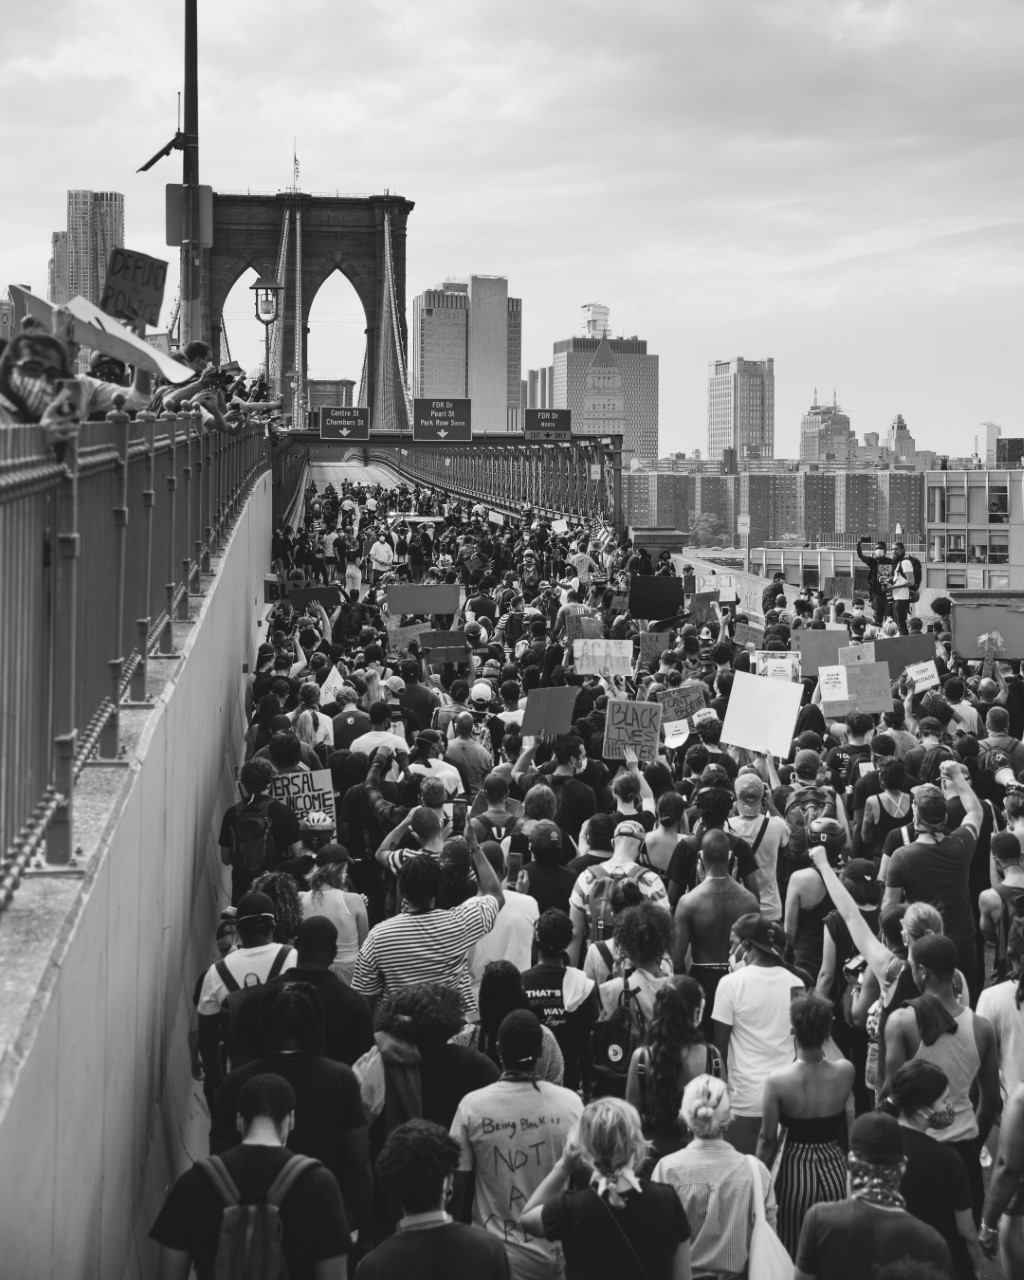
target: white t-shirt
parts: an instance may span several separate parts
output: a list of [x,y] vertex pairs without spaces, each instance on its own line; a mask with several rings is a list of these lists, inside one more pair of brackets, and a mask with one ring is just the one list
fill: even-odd
[[389,747],[397,754],[408,754],[409,746],[403,737],[385,730],[371,730],[353,741],[350,748],[351,752],[361,752],[371,755],[380,745]]
[[790,1005],[795,996],[804,994],[804,989],[795,975],[783,967],[750,964],[723,977],[718,985],[712,1019],[732,1028],[727,1065],[730,1096],[733,1114],[750,1117],[761,1115],[764,1083],[772,1072],[793,1062],[795,1055],[790,1018]]
[[[240,987],[265,984],[278,953],[285,944],[272,942],[261,946],[235,949],[224,958],[224,963]],[[229,992],[214,963],[208,970],[204,978],[197,1011],[202,1015],[217,1015]],[[289,952],[279,971],[283,972],[294,968],[297,961],[297,954],[293,948],[286,948]]]
[[493,929],[476,943],[469,951],[468,962],[474,996],[478,997],[481,979],[487,964],[493,960],[508,959],[522,972],[530,968],[534,926],[539,916],[538,901],[531,895],[506,889],[503,902]]
[[450,800],[463,794],[462,778],[455,766],[438,759],[431,759],[427,761],[417,761],[409,765],[409,773],[425,777],[435,777],[443,781],[445,787],[446,797]]
[[977,1014],[991,1022],[995,1030],[1000,1062],[1000,1077],[1002,1094],[1005,1100],[1017,1084],[1024,1083],[1024,1010],[1017,1008],[1016,1001],[1017,982],[1012,979],[983,990],[978,1000]]
[[[789,841],[789,826],[785,819],[771,814],[763,837],[755,852],[755,859],[758,865],[757,878],[761,911],[766,918],[780,922],[784,916],[777,882],[777,861],[779,849],[786,846]],[[733,815],[727,819],[726,828],[741,838],[753,849],[764,820],[764,814],[749,818]]]

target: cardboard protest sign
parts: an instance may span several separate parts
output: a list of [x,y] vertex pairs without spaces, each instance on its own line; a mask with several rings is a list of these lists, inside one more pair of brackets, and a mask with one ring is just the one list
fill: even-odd
[[613,613],[618,614],[624,613],[629,608],[629,596],[627,592],[623,591],[616,591],[612,594],[610,607]]
[[583,674],[616,675],[631,675],[633,666],[633,649],[631,640],[580,639],[573,642],[574,663],[578,673]]
[[698,686],[693,685],[665,690],[657,695],[658,700],[662,707],[662,721],[665,725],[687,719],[706,709],[704,695]]
[[794,632],[791,637],[790,646],[792,651],[801,653],[802,675],[809,676],[816,675],[821,665],[834,665],[838,663],[838,652],[841,647],[847,647],[847,637],[844,627],[843,632],[804,629]]
[[857,645],[852,645],[840,648],[838,655],[840,665],[855,665],[867,662],[872,663],[876,661],[874,642],[867,642]]
[[906,674],[914,683],[915,692],[922,692],[929,689],[938,687],[941,683],[934,659],[924,662],[908,664],[906,668]]
[[907,665],[933,660],[935,656],[935,635],[921,634],[879,639],[875,641],[876,661],[888,663],[890,679],[896,680]]
[[570,643],[578,639],[599,639],[603,637],[603,627],[600,619],[583,615],[570,615],[566,617],[565,634],[566,641]]
[[564,519],[557,519],[551,522],[551,526],[552,532],[556,534],[563,534],[568,532],[568,522]]
[[536,736],[542,733],[562,734],[570,731],[573,721],[573,712],[578,691],[576,687],[560,686],[533,689],[529,692],[523,718],[521,731],[523,736]]
[[853,578],[846,576],[837,576],[833,577],[826,577],[822,588],[823,594],[826,598],[839,598],[846,599],[851,598],[854,592],[854,583]]
[[624,759],[626,748],[633,748],[639,761],[652,761],[656,759],[659,743],[662,708],[659,702],[637,702],[622,698],[608,698],[602,757],[609,759]]
[[638,661],[641,667],[646,667],[649,663],[658,661],[662,652],[670,647],[671,637],[671,632],[665,631],[657,632],[642,632],[639,636],[640,645]]
[[635,575],[631,578],[629,590],[629,609],[633,616],[639,618],[656,618],[669,617],[683,607],[683,585],[680,578],[667,576],[647,576]]
[[488,522],[499,526],[503,526],[505,522],[505,518],[502,512],[491,509],[488,516]]
[[734,681],[721,733],[721,742],[759,752],[769,752],[783,759],[788,755],[803,694],[802,684],[760,677],[737,670],[734,675]]
[[733,639],[734,643],[743,649],[749,644],[753,644],[755,649],[759,649],[763,643],[764,629],[745,623],[736,623]]
[[431,664],[442,664],[446,662],[461,663],[468,663],[469,659],[466,642],[466,635],[464,631],[424,631],[419,638],[420,648],[428,653],[428,659]]
[[336,700],[337,695],[344,686],[344,679],[336,667],[332,667],[320,688],[319,703],[322,707]]
[[690,599],[689,608],[691,615],[689,619],[694,625],[701,626],[707,623],[717,621],[717,615],[712,604],[719,601],[719,591],[715,591],[699,592],[693,594]]
[[389,649],[398,654],[406,650],[411,642],[429,631],[431,626],[427,623],[419,623],[401,627],[388,627],[388,641]]
[[273,799],[286,804],[300,817],[315,810],[324,810],[335,822],[334,793],[332,777],[330,769],[291,772],[277,775],[271,782],[266,794]]
[[460,606],[460,590],[458,584],[425,585],[421,584],[388,585],[386,595],[388,607],[391,613],[396,615],[409,614],[453,614]]
[[840,718],[855,710],[872,713],[891,711],[893,703],[888,668],[884,662],[847,665],[824,665],[819,668],[818,675],[821,688],[821,708],[826,717]]
[[141,321],[154,328],[158,325],[169,263],[145,254],[123,248],[114,248],[109,259],[104,287],[100,299],[100,309],[106,314],[135,323]]
[[801,661],[799,653],[789,652],[755,651],[755,675],[766,678],[787,681],[799,681],[801,674]]
[[340,592],[337,586],[327,586],[293,587],[288,583],[287,598],[296,610],[302,610],[315,601],[321,604],[325,610],[336,609],[340,602]]

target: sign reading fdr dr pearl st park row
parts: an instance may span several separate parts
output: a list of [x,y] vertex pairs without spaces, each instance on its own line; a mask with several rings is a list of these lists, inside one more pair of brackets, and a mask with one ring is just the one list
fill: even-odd
[[472,440],[471,403],[470,399],[427,399],[415,398],[414,403],[413,428],[413,441],[418,442],[463,442]]

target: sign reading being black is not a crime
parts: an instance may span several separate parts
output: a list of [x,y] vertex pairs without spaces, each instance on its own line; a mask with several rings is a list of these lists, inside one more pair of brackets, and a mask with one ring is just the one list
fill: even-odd
[[470,399],[427,399],[415,398],[414,403],[413,426],[413,438],[415,442],[435,442],[470,441],[472,437],[471,404]]

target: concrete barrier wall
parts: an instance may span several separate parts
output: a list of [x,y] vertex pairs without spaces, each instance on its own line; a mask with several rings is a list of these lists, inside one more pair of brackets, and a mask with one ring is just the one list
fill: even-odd
[[[48,961],[12,1053],[6,1053],[0,1098],[0,1275],[28,1279],[92,1280],[156,1275],[156,1261],[146,1236],[168,1186],[196,1153],[184,1151],[185,1118],[192,1099],[187,1037],[196,977],[210,961],[211,939],[220,905],[220,866],[216,843],[221,812],[235,798],[233,773],[244,724],[242,663],[254,653],[256,612],[270,552],[271,486],[269,474],[260,478],[239,520],[197,622],[183,638],[184,660],[175,664],[120,787],[115,788],[99,852],[52,944]],[[25,893],[39,893],[46,882],[32,881]]]

